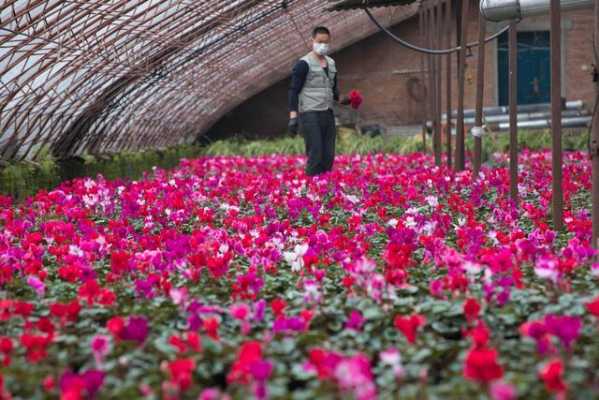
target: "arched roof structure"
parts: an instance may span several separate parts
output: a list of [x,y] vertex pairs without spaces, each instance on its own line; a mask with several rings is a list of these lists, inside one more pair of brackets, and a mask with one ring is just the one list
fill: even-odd
[[[323,24],[331,27],[334,37],[333,50],[338,50],[375,32],[376,28],[360,10],[326,12],[333,2],[317,0],[3,0],[0,4],[0,160],[33,159],[41,149],[50,148],[58,158],[87,153],[100,153],[163,147],[192,142],[225,113],[253,95],[288,75],[293,61],[307,51],[310,32],[313,26]],[[417,0],[411,5],[377,8],[374,13],[389,26],[416,14],[418,5]]]

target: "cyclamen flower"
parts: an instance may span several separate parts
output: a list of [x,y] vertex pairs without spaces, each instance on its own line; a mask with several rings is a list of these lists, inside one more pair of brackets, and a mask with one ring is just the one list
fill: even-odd
[[589,313],[594,316],[594,317],[599,318],[599,296],[598,296],[590,302],[586,304],[586,308]]
[[32,275],[27,278],[27,283],[36,293],[39,297],[43,297],[45,293],[45,284],[37,277]]
[[560,359],[555,359],[548,362],[540,369],[539,374],[540,379],[544,382],[546,388],[549,392],[556,393],[562,393],[567,390],[567,386],[563,379],[564,366]]
[[401,355],[399,351],[395,348],[389,348],[379,354],[380,358],[382,364],[390,367],[392,370],[396,378],[401,378],[404,374],[404,369],[402,365]]
[[97,367],[100,367],[102,363],[104,358],[110,351],[110,337],[103,335],[97,335],[92,338],[91,342],[91,346],[92,352],[94,356],[95,362]]
[[142,316],[130,316],[126,321],[120,317],[112,317],[107,323],[107,328],[117,340],[126,340],[138,342],[138,344],[143,344],[149,333],[149,328],[147,319]]
[[573,316],[567,316],[547,315],[545,318],[545,324],[548,331],[559,339],[564,347],[569,350],[574,342],[576,341],[580,334],[582,327],[582,321],[579,317]]
[[94,397],[101,387],[104,381],[105,375],[103,372],[95,370],[89,370],[81,374],[79,374],[69,371],[64,372],[61,377],[59,383],[61,394],[61,399],[69,399],[92,398]]
[[498,355],[496,350],[486,347],[481,348],[472,348],[467,354],[464,365],[464,378],[482,383],[487,383],[503,377],[503,370],[497,360]]
[[178,359],[168,363],[168,368],[169,378],[172,383],[181,391],[185,391],[191,386],[192,380],[192,373],[195,366],[195,361],[192,359]]
[[362,327],[365,321],[365,320],[361,312],[357,310],[352,310],[349,317],[346,322],[345,327],[348,329],[350,329],[358,331],[362,330]]
[[514,386],[501,381],[496,381],[491,384],[489,391],[490,396],[492,400],[517,400],[517,391]]
[[395,317],[394,322],[394,326],[403,333],[409,343],[411,344],[415,343],[417,333],[420,328],[426,324],[426,318],[422,315],[418,314],[414,314],[410,316],[403,316],[399,315]]
[[478,318],[480,313],[481,307],[477,300],[473,298],[468,298],[465,302],[463,306],[463,311],[467,321],[471,322],[472,321]]

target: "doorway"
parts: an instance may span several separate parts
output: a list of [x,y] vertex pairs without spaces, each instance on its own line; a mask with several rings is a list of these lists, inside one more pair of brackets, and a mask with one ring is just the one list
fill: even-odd
[[[523,31],[517,32],[518,54],[517,60],[518,70],[518,89],[517,98],[518,104],[534,104],[550,102],[551,82],[550,47],[550,31]],[[497,45],[498,53],[497,59],[498,75],[498,85],[499,105],[506,107],[509,103],[509,67],[508,36],[507,32],[499,36]]]

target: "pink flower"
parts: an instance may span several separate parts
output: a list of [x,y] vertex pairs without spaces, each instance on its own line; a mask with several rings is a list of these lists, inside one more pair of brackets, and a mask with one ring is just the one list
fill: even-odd
[[110,351],[110,337],[103,335],[97,335],[92,338],[91,343],[91,347],[97,367],[101,365],[104,358]]
[[361,312],[357,310],[352,310],[349,317],[346,322],[346,325],[345,325],[347,329],[352,329],[357,331],[361,330],[365,320],[363,317]]
[[43,297],[45,293],[45,284],[37,277],[32,275],[27,278],[27,284],[32,287],[38,296],[39,297]]
[[490,396],[492,400],[513,400],[517,399],[517,390],[513,385],[506,383],[502,381],[496,381],[491,384],[490,389]]

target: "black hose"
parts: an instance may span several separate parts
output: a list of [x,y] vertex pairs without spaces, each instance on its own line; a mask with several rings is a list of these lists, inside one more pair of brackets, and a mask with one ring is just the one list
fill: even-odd
[[[401,45],[417,52],[428,54],[438,55],[442,55],[451,54],[461,50],[461,46],[456,47],[448,49],[429,49],[420,47],[412,44],[400,38],[379,23],[378,21],[371,13],[366,7],[364,10],[369,17],[378,28],[389,36],[395,41]],[[486,43],[498,37],[509,29],[509,25],[500,30],[494,34],[485,39],[485,43]],[[466,48],[470,48],[479,46],[479,42],[475,42],[466,44]]]

